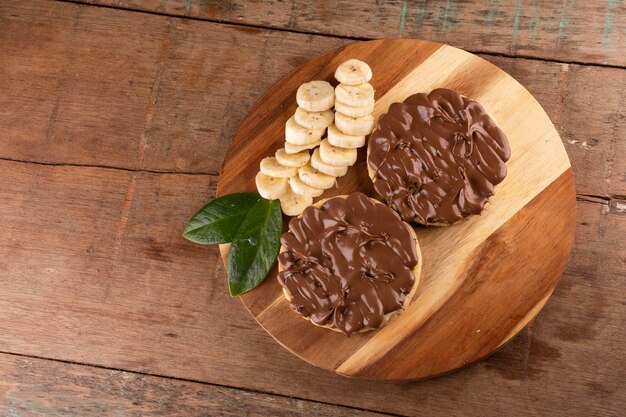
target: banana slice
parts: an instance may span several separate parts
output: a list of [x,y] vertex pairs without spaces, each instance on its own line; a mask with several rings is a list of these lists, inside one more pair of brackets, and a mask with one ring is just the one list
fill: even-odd
[[333,107],[335,99],[335,93],[332,86],[327,81],[313,81],[303,84],[297,89],[296,99],[299,106],[310,112],[318,112],[330,109]]
[[296,123],[294,116],[293,116],[286,122],[285,129],[285,133],[286,141],[293,144],[298,145],[307,145],[319,141],[324,133],[326,129],[317,129],[313,130],[303,127]]
[[328,189],[334,186],[336,182],[335,176],[328,175],[312,167],[310,163],[308,163],[300,168],[298,172],[299,179],[305,184],[318,189]]
[[271,200],[281,198],[289,189],[288,178],[278,178],[269,176],[259,172],[255,178],[255,182],[259,193],[263,198]]
[[352,85],[339,84],[336,88],[335,91],[337,101],[339,101],[350,106],[354,106],[356,107],[370,105],[374,100],[374,88],[368,83],[364,83],[366,84]]
[[332,122],[334,118],[334,114],[332,110],[327,110],[319,112],[310,112],[300,107],[298,107],[294,115],[294,118],[297,124],[305,128],[313,130],[318,129],[323,129],[329,126]]
[[283,147],[275,153],[275,157],[278,163],[284,166],[290,167],[294,167],[298,168],[305,165],[310,159],[310,154],[308,150],[306,150],[296,153],[287,153]]
[[289,179],[289,184],[293,192],[300,195],[308,197],[316,197],[321,195],[325,190],[314,187],[308,185],[301,181],[298,176],[294,176]]
[[345,167],[353,165],[356,161],[357,157],[357,150],[355,149],[342,148],[333,146],[329,143],[328,139],[323,139],[320,145],[320,159],[327,164],[334,166]]
[[373,116],[369,115],[357,118],[350,117],[336,111],[335,118],[335,126],[343,133],[347,135],[368,135],[372,132],[374,125],[374,120]]
[[313,149],[319,146],[321,141],[319,140],[315,142],[307,145],[295,145],[288,142],[285,142],[284,149],[287,154],[294,154],[299,153],[305,150],[312,149]]
[[260,171],[264,174],[271,177],[280,178],[289,178],[297,174],[299,168],[293,167],[288,167],[280,164],[275,157],[265,157],[260,163]]
[[328,131],[328,142],[332,145],[337,147],[348,148],[357,148],[361,147],[365,145],[365,135],[350,135],[342,133],[334,124],[329,126]]
[[312,197],[305,196],[297,194],[290,190],[288,190],[287,193],[280,197],[280,202],[283,213],[289,216],[297,216],[301,214],[304,210],[308,206],[312,205],[313,199]]
[[362,106],[350,106],[339,101],[335,101],[335,111],[346,115],[352,117],[362,117],[371,114],[374,110],[375,102],[373,101],[366,105]]
[[366,83],[372,78],[372,71],[368,64],[362,61],[355,59],[350,59],[339,65],[335,73],[335,78],[341,83],[348,85],[356,85]]
[[336,177],[341,177],[347,173],[348,167],[346,166],[333,166],[328,164],[323,161],[320,156],[320,152],[319,148],[316,148],[313,153],[311,157],[310,162],[311,166],[317,170],[325,174]]

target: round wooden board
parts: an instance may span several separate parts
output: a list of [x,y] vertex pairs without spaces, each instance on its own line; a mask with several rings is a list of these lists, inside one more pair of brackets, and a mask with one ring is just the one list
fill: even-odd
[[[575,224],[575,193],[570,163],[559,136],[545,112],[529,92],[509,75],[481,58],[456,48],[426,41],[391,39],[356,43],[314,58],[283,78],[262,97],[241,124],[230,145],[219,178],[218,195],[255,190],[254,180],[261,159],[274,153],[284,142],[284,124],[297,108],[295,93],[301,83],[317,79],[326,80],[336,85],[333,75],[338,64],[350,58],[362,59],[371,66],[374,75],[371,83],[376,90],[375,118],[386,112],[391,103],[400,102],[410,95],[440,87],[450,88],[482,104],[508,136],[512,150],[507,176],[481,214],[449,227],[415,227],[423,255],[423,269],[417,293],[409,308],[380,330],[346,336],[314,325],[291,311],[276,279],[276,270],[256,289],[242,296],[243,303],[260,324],[284,347],[309,363],[347,376],[386,380],[408,380],[425,378],[456,370],[489,355],[517,334],[539,311],[547,301],[563,271],[572,243]],[[367,174],[364,148],[358,161],[338,183],[338,188],[327,191],[321,198],[358,191],[373,195],[371,182]]]

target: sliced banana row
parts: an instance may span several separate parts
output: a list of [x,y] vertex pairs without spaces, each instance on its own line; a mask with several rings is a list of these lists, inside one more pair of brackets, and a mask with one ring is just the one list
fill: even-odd
[[[372,76],[371,68],[364,62],[352,59],[340,64],[335,73],[335,78],[341,83],[334,89],[327,81],[312,81],[301,85],[297,90],[296,99],[299,107],[285,125],[285,147],[277,151],[275,156],[266,158],[261,161],[259,173],[256,177],[256,184],[260,195],[268,199],[280,199],[282,211],[289,216],[297,216],[307,207],[311,205],[314,197],[319,197],[323,192],[336,184],[336,178],[346,174],[349,166],[353,165],[357,158],[357,148],[365,145],[367,135],[373,130],[374,90],[368,82]],[[327,137],[322,139],[327,130]],[[314,150],[311,156],[310,149]]]
[[[332,124],[334,119],[333,107],[335,102],[335,92],[332,86],[327,81],[311,81],[300,86],[296,94],[296,100],[299,106],[294,115],[285,123],[285,146],[277,151],[274,157],[269,157],[262,160],[260,166],[260,171],[256,178],[256,184],[260,195],[268,199],[280,199],[283,212],[288,215],[293,216],[299,215],[308,206],[312,204],[312,198],[321,195],[325,189],[332,187],[335,183],[335,177],[312,167],[310,163],[310,149],[314,149],[319,146],[328,126]],[[335,170],[331,169],[326,172],[339,172],[345,174],[346,170]]]
[[[339,66],[335,73],[335,77],[340,83],[335,90],[335,110],[334,125],[329,128],[328,138],[331,145],[340,147],[357,148],[365,144],[365,136],[370,134],[374,128],[374,120],[372,116],[375,102],[374,90],[369,81],[372,76],[371,68],[364,62],[354,59],[350,59]],[[333,129],[337,130],[339,134],[330,135]]]
[[[276,155],[277,160],[287,166],[296,166],[295,158],[290,158],[286,155],[299,155],[297,162],[298,171],[288,179],[289,190],[280,198],[282,211],[287,215],[294,216],[299,215],[306,207],[312,204],[312,198],[320,196],[326,189],[332,187],[335,183],[335,177],[318,171],[311,166],[309,149],[314,149],[319,146],[328,126],[332,125],[334,118],[333,108],[335,101],[335,92],[331,84],[325,81],[311,81],[300,86],[296,94],[296,100],[299,106],[294,115],[286,125],[285,145],[284,154],[279,150]],[[307,146],[306,150],[302,150],[302,146]]]

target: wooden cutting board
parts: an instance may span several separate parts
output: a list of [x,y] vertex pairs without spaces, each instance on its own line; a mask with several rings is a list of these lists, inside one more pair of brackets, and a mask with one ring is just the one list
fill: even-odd
[[[291,311],[276,279],[275,269],[261,285],[240,298],[257,321],[284,347],[309,363],[348,376],[387,380],[410,380],[435,376],[461,368],[492,353],[518,333],[545,305],[564,269],[572,243],[575,224],[575,193],[570,163],[557,131],[540,105],[526,89],[502,70],[473,54],[445,45],[420,40],[390,39],[352,44],[312,59],[282,79],[265,94],[242,122],[229,147],[218,181],[218,195],[255,190],[254,180],[261,159],[272,154],[284,144],[284,124],[297,108],[295,94],[299,84],[313,80],[326,80],[336,85],[333,76],[336,66],[351,57],[366,61],[373,70],[372,84],[376,91],[375,118],[384,113],[392,102],[400,102],[410,95],[440,87],[450,88],[482,104],[507,135],[512,149],[507,176],[481,214],[449,227],[415,227],[423,255],[423,268],[418,291],[408,309],[380,330],[346,336],[314,325]],[[365,164],[364,148],[358,162],[339,180],[337,189],[328,190],[321,198],[358,191],[373,195]]]

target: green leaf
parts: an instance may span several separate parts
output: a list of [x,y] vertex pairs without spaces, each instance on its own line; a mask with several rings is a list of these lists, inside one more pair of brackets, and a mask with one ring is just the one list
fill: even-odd
[[251,209],[233,238],[228,257],[228,273],[229,289],[232,296],[237,296],[256,287],[263,281],[273,265],[279,252],[282,227],[282,218],[279,200],[271,200],[260,199],[255,206]]
[[257,193],[237,193],[224,196],[213,200],[207,204],[194,215],[185,228],[183,236],[187,239],[196,243],[203,244],[215,244],[231,242],[246,217],[250,211],[262,198]]

